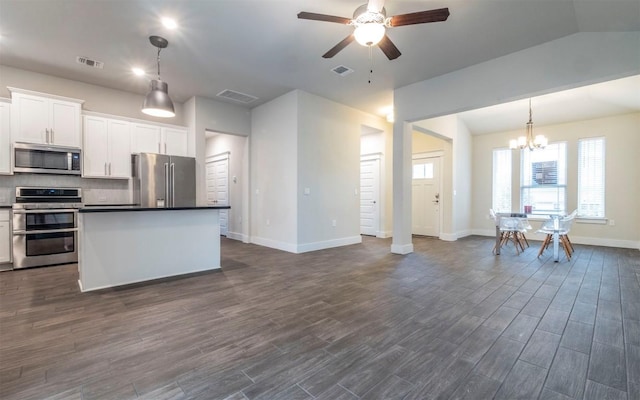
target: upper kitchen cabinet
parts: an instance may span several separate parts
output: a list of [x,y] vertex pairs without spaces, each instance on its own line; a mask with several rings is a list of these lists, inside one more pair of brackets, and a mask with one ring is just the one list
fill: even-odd
[[11,157],[10,134],[10,114],[11,104],[0,100],[0,174],[11,174]]
[[81,108],[82,100],[73,99],[9,87],[12,96],[11,119],[12,142],[23,142],[43,144],[49,144],[73,147],[81,147]]
[[84,116],[84,128],[83,167],[83,176],[89,178],[131,178],[130,122],[94,116]]
[[179,156],[187,156],[187,129],[164,127],[138,123],[132,123],[132,145],[133,153],[155,153]]

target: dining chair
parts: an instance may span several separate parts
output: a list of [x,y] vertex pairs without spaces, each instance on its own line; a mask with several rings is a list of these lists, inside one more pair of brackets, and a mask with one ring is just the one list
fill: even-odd
[[[570,260],[573,253],[575,251],[568,235],[571,229],[572,224],[577,214],[577,210],[574,210],[572,213],[564,217],[551,216],[549,219],[544,221],[540,229],[535,232],[541,233],[546,235],[540,248],[538,255],[539,258],[546,248],[547,249],[552,241],[554,233],[556,233],[556,229],[559,236],[559,242],[563,249],[568,260]],[[557,219],[557,228],[556,225],[556,221]]]
[[517,254],[524,250],[524,245],[528,244],[526,240],[523,236],[527,229],[528,221],[522,221],[527,219],[526,218],[512,217],[501,217],[499,224],[502,238],[500,242],[500,246],[507,245],[510,241],[514,243],[514,245]]

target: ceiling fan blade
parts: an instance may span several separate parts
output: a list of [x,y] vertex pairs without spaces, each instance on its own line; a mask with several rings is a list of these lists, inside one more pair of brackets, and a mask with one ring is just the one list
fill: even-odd
[[352,42],[355,38],[353,34],[351,34],[344,39],[328,51],[321,57],[326,58],[331,58],[334,56]]
[[343,17],[315,13],[305,12],[301,12],[296,16],[300,19],[316,20],[317,21],[331,22],[345,24],[349,24],[351,21],[351,19]]
[[384,7],[385,0],[369,0],[368,2],[367,9],[368,11],[377,12],[381,12],[381,11]]
[[435,22],[445,21],[450,14],[448,8],[443,8],[441,9],[437,9],[405,14],[398,15],[391,17],[390,24],[392,27],[416,24],[428,23]]
[[378,44],[379,47],[387,57],[389,60],[393,60],[399,57],[402,54],[399,50],[389,38],[386,34]]

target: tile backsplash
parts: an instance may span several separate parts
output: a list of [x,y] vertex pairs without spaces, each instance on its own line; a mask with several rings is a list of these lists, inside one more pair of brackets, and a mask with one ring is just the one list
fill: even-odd
[[10,205],[15,202],[15,187],[23,186],[44,187],[80,187],[83,191],[84,204],[128,204],[132,203],[131,180],[101,179],[86,179],[75,176],[40,174],[16,174],[12,176],[0,176],[0,205]]

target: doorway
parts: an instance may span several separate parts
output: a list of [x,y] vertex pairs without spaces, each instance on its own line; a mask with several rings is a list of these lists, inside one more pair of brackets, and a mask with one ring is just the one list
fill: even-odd
[[414,155],[413,159],[412,186],[412,234],[437,237],[440,237],[441,206],[442,200],[441,176],[442,155],[424,155]]
[[380,228],[380,155],[361,159],[360,178],[360,231],[362,235],[379,236]]
[[[223,153],[207,158],[206,164],[206,184],[207,206],[229,206],[229,153]],[[224,236],[228,236],[228,210],[219,210],[220,234]]]

